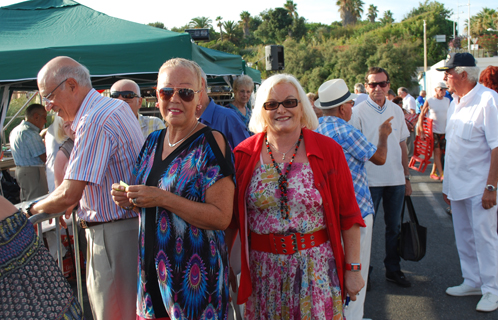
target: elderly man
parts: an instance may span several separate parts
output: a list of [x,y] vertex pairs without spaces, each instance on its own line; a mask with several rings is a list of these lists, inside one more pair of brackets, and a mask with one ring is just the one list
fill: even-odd
[[140,125],[143,136],[147,138],[149,134],[157,130],[165,129],[164,121],[156,117],[152,116],[144,116],[139,114],[139,110],[142,104],[143,97],[142,99],[140,92],[140,88],[137,83],[132,80],[126,79],[122,79],[113,84],[110,90],[111,91],[110,95],[112,99],[113,98],[121,100],[126,102],[131,108],[133,112],[137,118]]
[[[332,138],[341,145],[345,154],[351,173],[355,190],[356,199],[361,210],[366,227],[361,229],[361,239],[360,266],[363,279],[368,283],[374,209],[367,181],[367,173],[365,169],[365,162],[370,161],[377,165],[383,165],[386,159],[387,151],[387,139],[392,130],[390,121],[392,117],[387,119],[379,128],[379,140],[376,148],[362,133],[347,122],[351,119],[352,109],[355,102],[356,94],[350,94],[346,83],[341,79],[334,79],[326,82],[320,86],[319,91],[320,99],[315,103],[316,107],[322,109],[324,116],[322,122],[315,131]],[[367,287],[363,287],[355,301],[351,303],[345,313],[347,319],[363,319],[364,305]]]
[[354,93],[356,96],[355,100],[354,101],[355,104],[358,104],[366,100],[368,96],[367,92],[363,84],[361,83],[356,83],[354,87]]
[[426,92],[425,90],[421,90],[419,95],[416,100],[416,114],[420,114],[421,112],[421,110],[425,102],[426,98]]
[[369,96],[366,101],[354,107],[351,124],[361,131],[372,144],[378,144],[380,139],[379,126],[392,116],[392,131],[387,140],[388,150],[385,165],[379,166],[369,162],[365,164],[371,194],[376,215],[378,211],[380,202],[383,198],[384,217],[386,228],[385,238],[386,256],[384,260],[386,271],[386,279],[403,287],[411,287],[410,283],[406,278],[400,268],[400,259],[397,249],[397,245],[401,222],[401,213],[405,195],[411,195],[411,189],[405,141],[409,134],[405,121],[403,112],[399,106],[386,99],[387,93],[390,87],[389,75],[386,70],[379,67],[372,67],[366,72],[365,83]]
[[49,213],[59,213],[79,201],[78,215],[88,243],[87,258],[87,288],[94,319],[136,319],[136,297],[138,241],[138,223],[137,214],[131,208],[120,208],[113,201],[110,194],[112,183],[122,181],[129,183],[134,181],[132,169],[144,139],[136,118],[132,111],[124,102],[101,96],[92,86],[88,69],[69,57],[56,57],[48,62],[40,71],[37,78],[39,90],[47,110],[53,110],[66,121],[74,121],[71,128],[75,133],[75,142],[63,182],[47,199],[31,204],[25,209],[28,215],[44,212]]
[[404,87],[400,87],[397,91],[398,95],[399,96],[403,98],[403,109],[405,109],[407,113],[410,113],[415,114],[416,112],[416,102],[414,98],[409,94],[408,90]]
[[436,69],[444,72],[444,79],[450,91],[454,92],[454,99],[449,107],[446,131],[446,151],[445,178],[443,184],[443,196],[446,202],[451,205],[456,242],[464,280],[461,285],[447,288],[446,293],[453,296],[483,295],[476,307],[477,311],[489,312],[498,309],[498,246],[497,221],[498,145],[498,94],[478,83],[479,70],[472,55],[468,53],[458,53],[452,55],[443,67]]
[[39,134],[46,123],[47,117],[47,113],[42,105],[38,104],[31,104],[26,110],[25,115],[25,119],[16,127],[11,131],[9,139],[13,157],[16,165],[16,176],[20,189],[20,200],[23,201],[34,199],[48,193],[47,179],[45,170],[46,152],[45,146]]

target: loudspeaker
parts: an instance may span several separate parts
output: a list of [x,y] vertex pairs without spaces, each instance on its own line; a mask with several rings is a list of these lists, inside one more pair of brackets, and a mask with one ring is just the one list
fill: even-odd
[[192,40],[197,41],[209,41],[209,29],[185,29],[185,32],[190,34]]
[[285,70],[284,69],[284,47],[280,45],[269,45],[265,47],[266,66],[266,70],[271,71]]

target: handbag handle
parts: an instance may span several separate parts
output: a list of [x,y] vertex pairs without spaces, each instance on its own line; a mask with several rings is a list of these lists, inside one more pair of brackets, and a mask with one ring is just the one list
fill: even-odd
[[405,207],[405,203],[408,208],[409,217],[410,221],[414,222],[417,225],[419,225],[417,216],[416,215],[412,201],[410,196],[405,196],[404,199],[403,207],[401,217],[401,223],[403,223]]

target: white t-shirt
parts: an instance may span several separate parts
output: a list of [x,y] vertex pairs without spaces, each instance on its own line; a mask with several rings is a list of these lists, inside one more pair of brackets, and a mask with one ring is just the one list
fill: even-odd
[[353,114],[350,123],[364,134],[368,141],[377,146],[379,138],[379,126],[390,117],[395,117],[391,120],[392,128],[392,132],[388,138],[388,148],[386,162],[383,166],[378,166],[369,161],[365,165],[367,172],[368,182],[370,187],[383,186],[390,186],[405,185],[406,181],[402,164],[402,153],[400,143],[410,136],[405,120],[403,112],[399,106],[386,99],[386,101],[383,107],[378,106],[369,96],[368,99],[358,105],[353,107]]
[[355,105],[357,105],[364,101],[368,98],[368,94],[363,93],[359,93],[357,97],[354,101],[355,101]]
[[427,100],[429,106],[429,110],[428,117],[433,120],[433,133],[444,134],[446,131],[446,124],[448,109],[450,104],[450,100],[446,97],[440,100],[436,97],[432,97]]
[[416,102],[414,98],[409,94],[407,94],[403,100],[403,109],[405,109],[409,114],[410,112],[410,110],[412,110],[416,111]]
[[448,118],[446,130],[446,138],[445,175],[443,183],[443,193],[447,195],[450,200],[458,201],[483,194],[487,182],[491,161],[491,150],[498,147],[498,93],[479,84],[477,84],[472,90],[460,99],[454,99],[448,112]]

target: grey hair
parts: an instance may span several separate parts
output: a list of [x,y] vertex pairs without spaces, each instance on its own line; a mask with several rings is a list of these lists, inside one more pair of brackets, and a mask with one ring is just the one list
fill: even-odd
[[480,70],[479,67],[458,66],[454,69],[457,74],[461,74],[462,72],[466,72],[467,74],[467,79],[471,82],[476,83],[478,82]]
[[398,90],[399,91],[400,90],[406,93],[408,93],[408,92],[407,88],[403,87],[399,87]]
[[201,69],[201,77],[204,81],[204,88],[206,91],[207,93],[207,76],[205,72]]
[[295,77],[289,74],[277,74],[270,77],[264,81],[257,91],[255,103],[252,115],[249,124],[249,131],[256,133],[264,132],[267,125],[265,117],[263,114],[267,111],[263,108],[263,105],[267,100],[271,90],[278,84],[285,83],[289,83],[296,88],[303,111],[303,116],[300,123],[311,130],[315,130],[318,125],[318,119],[307,96],[299,82]]
[[[66,79],[71,78],[75,79],[77,83],[81,86],[85,87],[92,88],[91,79],[89,71],[85,66],[79,64],[75,66],[64,66],[58,69],[54,69],[52,76],[55,82],[61,82]],[[64,82],[63,86],[66,84]]]
[[354,86],[354,90],[360,93],[367,93],[365,88],[363,84],[361,83],[356,83]]
[[233,91],[237,91],[239,87],[247,87],[251,88],[251,92],[252,91],[254,87],[254,83],[252,79],[252,78],[247,75],[242,75],[238,77],[233,81]]

